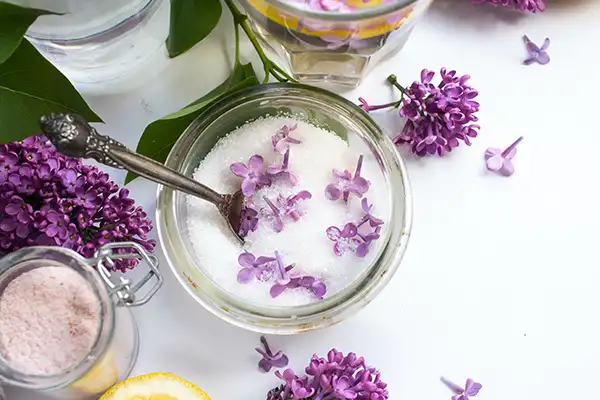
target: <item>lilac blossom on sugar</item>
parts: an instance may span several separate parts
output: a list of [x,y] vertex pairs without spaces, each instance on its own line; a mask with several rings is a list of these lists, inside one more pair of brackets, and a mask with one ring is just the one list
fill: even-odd
[[275,272],[276,282],[271,288],[270,292],[271,298],[275,298],[282,294],[287,289],[292,289],[303,288],[311,293],[319,299],[323,299],[327,291],[326,285],[319,279],[315,277],[306,275],[293,275],[289,272],[294,268],[294,264],[286,266],[283,262],[282,258],[278,251],[275,252],[276,262]]
[[241,185],[242,194],[247,197],[252,195],[256,190],[261,188],[270,184],[270,180],[268,176],[265,175],[265,169],[263,157],[259,155],[253,155],[249,160],[247,165],[241,162],[235,163],[230,166],[231,171],[238,177],[244,178]]
[[279,179],[281,179],[288,182],[290,185],[295,186],[299,183],[299,178],[297,174],[288,170],[289,167],[290,149],[286,149],[288,150],[284,154],[282,163],[281,165],[275,164],[267,168],[267,173],[270,177],[272,181]]
[[435,73],[426,69],[421,72],[421,82],[416,81],[406,89],[399,85],[394,75],[388,76],[388,81],[401,91],[403,99],[399,115],[408,119],[401,133],[394,138],[394,143],[398,146],[406,145],[410,147],[411,152],[419,156],[436,155],[441,156],[459,146],[459,140],[470,146],[470,138],[477,136],[480,127],[474,123],[479,119],[475,114],[479,109],[479,103],[473,99],[479,94],[475,89],[468,85],[469,75],[458,76],[455,71],[448,71],[443,67],[440,72],[441,76],[441,81],[437,86],[431,83]]
[[269,372],[273,368],[282,368],[287,366],[289,362],[288,357],[282,351],[278,351],[274,354],[273,354],[267,341],[265,337],[262,335],[260,339],[263,346],[264,350],[260,348],[254,348],[262,357],[258,364],[260,370],[264,372]]
[[271,137],[274,151],[280,154],[284,154],[287,152],[289,152],[290,144],[298,144],[303,143],[299,140],[291,137],[291,135],[297,128],[297,124],[293,125],[294,126],[285,125],[277,131],[275,135]]
[[292,400],[301,399],[322,400],[345,399],[368,400],[388,400],[387,384],[382,381],[378,370],[367,366],[365,360],[353,353],[344,354],[332,348],[328,353],[326,358],[321,358],[314,354],[305,370],[306,375],[298,376],[291,369],[287,369],[282,373],[276,370],[275,375],[284,381],[283,385],[270,391],[266,400]]
[[331,200],[338,200],[341,196],[346,203],[348,201],[350,193],[356,194],[358,197],[362,197],[368,190],[371,183],[363,177],[360,176],[363,160],[363,155],[360,155],[357,164],[354,175],[353,175],[347,170],[341,172],[334,168],[333,173],[335,182],[328,185],[325,190],[326,197]]
[[[97,248],[107,243],[129,241],[137,242],[149,251],[153,251],[156,242],[146,237],[153,226],[143,209],[136,206],[127,189],[121,189],[103,172],[96,167],[82,164],[81,160],[67,157],[57,152],[44,136],[33,136],[22,141],[0,145],[0,252],[11,252],[26,246],[39,245],[61,246],[69,248],[86,257],[92,257]],[[124,271],[133,267],[139,262],[135,259],[115,261],[115,268]],[[126,253],[128,249],[117,249],[118,253]]]
[[294,195],[289,196],[286,198],[278,194],[275,205],[268,197],[264,196],[264,200],[269,207],[261,209],[261,214],[268,220],[272,221],[273,229],[277,232],[281,232],[284,228],[284,218],[289,218],[296,222],[299,221],[303,213],[301,203],[304,201],[312,198],[311,193],[305,190],[303,190]]
[[541,12],[545,11],[546,5],[544,0],[471,0],[475,3],[480,4],[486,3],[495,6],[501,6],[515,9],[522,12],[533,12],[531,13]]

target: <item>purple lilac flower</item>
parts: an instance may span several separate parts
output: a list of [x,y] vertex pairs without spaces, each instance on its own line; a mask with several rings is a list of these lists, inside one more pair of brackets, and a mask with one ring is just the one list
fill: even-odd
[[280,195],[278,196],[275,204],[265,196],[263,198],[270,209],[262,209],[261,211],[264,216],[273,222],[273,227],[276,232],[281,232],[284,227],[283,217],[289,217],[296,222],[299,221],[303,213],[300,205],[302,201],[309,199],[312,197],[311,193],[307,191],[301,191],[295,195],[291,195],[286,198]]
[[324,359],[314,354],[309,364],[305,369],[306,376],[298,376],[291,369],[287,369],[282,373],[278,371],[274,374],[284,382],[284,386],[271,390],[268,399],[277,400],[305,399],[320,400],[348,399],[367,400],[387,400],[389,395],[386,389],[387,384],[381,381],[380,374],[375,368],[367,367],[365,361],[362,357],[358,357],[353,353],[344,354],[333,348]]
[[467,379],[466,383],[464,388],[463,388],[441,376],[441,380],[454,394],[451,399],[454,400],[469,400],[469,397],[473,397],[478,394],[482,387],[481,383],[474,382],[471,378]]
[[342,230],[334,226],[327,228],[326,233],[328,238],[334,242],[333,251],[337,256],[341,256],[349,251],[356,252],[357,247],[360,243],[360,241],[357,237],[358,229],[356,225],[352,223],[347,223]]
[[479,103],[473,100],[479,93],[467,84],[470,75],[457,76],[455,71],[448,71],[442,67],[441,72],[441,82],[436,86],[431,83],[435,73],[424,69],[421,73],[421,82],[416,81],[406,89],[399,85],[394,75],[389,76],[387,80],[401,91],[404,98],[399,115],[408,119],[401,133],[394,138],[394,143],[398,146],[406,145],[410,147],[411,152],[419,156],[434,155],[442,156],[446,153],[459,146],[459,141],[463,141],[467,146],[471,144],[469,138],[477,137],[479,126],[472,123],[478,120],[475,114],[479,109]]
[[369,205],[366,197],[362,199],[361,204],[362,209],[365,213],[364,217],[361,220],[357,225],[359,227],[368,222],[371,227],[376,228],[384,224],[384,221],[374,216],[371,212],[373,205]]
[[260,370],[264,372],[269,372],[273,368],[282,368],[287,366],[289,362],[288,357],[282,351],[278,351],[274,354],[273,354],[267,341],[265,337],[261,336],[260,340],[264,348],[264,350],[260,348],[254,348],[262,357],[258,364]]
[[299,179],[298,175],[288,170],[289,164],[290,150],[288,149],[284,155],[282,164],[280,165],[275,164],[267,168],[267,173],[271,178],[271,180],[280,179],[287,181],[290,185],[295,186],[299,183]]
[[270,264],[277,259],[270,257],[259,256],[257,259],[252,253],[244,252],[238,258],[238,263],[244,268],[239,271],[237,279],[239,283],[245,284],[250,282],[255,278],[261,281],[267,281],[274,275],[274,269]]
[[285,125],[277,131],[275,135],[271,137],[274,151],[281,154],[285,154],[289,149],[289,144],[298,144],[303,143],[299,140],[291,137],[291,133],[297,129],[297,124],[291,126]]
[[541,65],[549,64],[550,58],[546,51],[549,47],[550,43],[550,39],[548,38],[545,39],[543,44],[540,48],[530,40],[527,35],[523,35],[523,39],[525,43],[528,54],[528,58],[522,62],[524,63],[522,64],[529,65],[535,62]]
[[361,197],[368,191],[370,184],[368,180],[360,176],[363,159],[363,155],[360,154],[354,176],[347,170],[340,172],[334,168],[333,174],[337,181],[328,185],[325,190],[326,197],[331,200],[338,200],[341,196],[346,203],[348,201],[350,193],[353,193]]
[[[85,257],[92,257],[99,246],[108,241],[135,241],[149,251],[154,250],[155,242],[146,236],[152,228],[151,222],[141,207],[136,208],[126,189],[121,189],[96,167],[82,164],[81,160],[67,157],[57,152],[44,136],[33,136],[22,141],[0,145],[0,247],[2,252],[11,252],[27,246],[38,245],[64,246],[72,249]],[[135,258],[115,261],[115,268],[124,271],[139,263]],[[131,250],[119,249],[122,254]]]
[[272,298],[275,298],[282,294],[287,289],[305,288],[319,299],[323,299],[327,291],[325,283],[315,277],[309,276],[292,276],[289,272],[294,268],[293,264],[286,267],[279,253],[276,250],[275,254],[276,258],[276,283],[271,287],[270,294]]
[[241,186],[243,195],[247,197],[252,195],[258,187],[259,188],[268,185],[270,182],[269,178],[265,175],[264,169],[264,159],[259,155],[253,155],[249,160],[248,164],[240,163],[235,163],[231,165],[231,171],[237,176],[244,178]]
[[546,9],[545,0],[473,0],[474,3],[482,4],[485,3],[490,4],[494,6],[501,6],[515,9],[522,12],[530,12],[534,13],[538,12],[542,12]]
[[369,233],[365,234],[358,232],[357,234],[362,241],[356,248],[356,255],[361,258],[366,257],[370,249],[372,242],[380,238],[381,227],[377,226],[374,231]]
[[498,148],[488,148],[485,153],[486,166],[488,170],[498,173],[505,176],[511,176],[514,172],[514,167],[512,160],[516,154],[518,144],[522,141],[523,137],[521,136],[507,148],[503,150]]
[[241,222],[239,234],[241,237],[245,237],[251,232],[255,231],[258,226],[258,213],[250,204],[246,204],[242,209],[241,218]]

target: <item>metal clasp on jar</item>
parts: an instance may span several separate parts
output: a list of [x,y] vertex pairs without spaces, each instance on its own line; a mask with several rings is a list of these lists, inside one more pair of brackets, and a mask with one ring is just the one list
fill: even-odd
[[[98,272],[109,289],[109,295],[117,297],[117,305],[129,307],[138,306],[145,304],[153,297],[163,284],[163,278],[158,269],[159,262],[156,256],[147,252],[140,244],[133,242],[121,242],[117,243],[109,243],[99,248],[92,259],[86,259],[91,264],[97,266]],[[135,258],[140,259],[140,266],[145,263],[149,269],[148,273],[139,281],[133,282],[129,279],[120,276],[120,283],[116,284],[111,281],[111,271],[114,266],[114,260],[121,259],[130,259]],[[150,282],[154,278],[155,282],[151,288],[139,299],[136,298],[136,293]],[[123,253],[115,253],[116,249],[131,249],[133,252]]]

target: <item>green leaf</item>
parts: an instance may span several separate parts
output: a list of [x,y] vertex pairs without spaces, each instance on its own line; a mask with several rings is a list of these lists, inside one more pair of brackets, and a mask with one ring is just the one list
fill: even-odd
[[[137,152],[162,163],[166,161],[168,155],[172,148],[183,132],[196,118],[196,117],[208,107],[225,96],[239,90],[252,86],[257,85],[258,81],[252,66],[249,64],[236,64],[232,73],[223,83],[201,98],[195,101],[181,110],[167,116],[148,125],[144,131],[137,147]],[[130,172],[126,175],[125,184],[130,182],[138,176]]]
[[17,49],[21,42],[24,35],[28,29],[40,15],[56,14],[52,12],[30,8],[25,8],[4,2],[0,2],[0,64],[4,63],[13,53]]
[[101,122],[100,118],[94,113],[69,81],[26,40],[23,40],[17,49],[9,59],[0,66],[0,144],[23,139],[40,132],[39,121],[40,117],[48,113],[67,112],[79,114],[91,122]]
[[166,42],[166,46],[170,57],[173,58],[185,52],[204,39],[217,25],[222,12],[222,8],[220,0],[171,0],[170,32]]

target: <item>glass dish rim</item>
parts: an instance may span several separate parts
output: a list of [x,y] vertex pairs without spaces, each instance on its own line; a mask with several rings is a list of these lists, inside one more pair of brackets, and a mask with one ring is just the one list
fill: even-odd
[[328,21],[341,22],[341,21],[348,22],[356,21],[358,19],[369,19],[384,16],[392,12],[397,11],[421,0],[397,0],[393,3],[381,5],[374,7],[347,13],[337,13],[325,11],[319,11],[302,9],[285,2],[278,0],[263,0],[269,4],[278,7],[284,11],[300,14],[304,17],[314,18]]
[[[216,289],[206,285],[191,285],[187,275],[177,264],[195,264],[191,252],[181,255],[176,251],[185,249],[184,234],[169,225],[169,221],[176,221],[178,203],[174,198],[175,192],[159,184],[157,190],[156,217],[158,234],[163,252],[169,266],[176,278],[192,298],[213,314],[230,323],[243,328],[266,333],[297,333],[298,329],[288,329],[281,332],[281,325],[304,325],[303,321],[330,313],[334,316],[344,314],[346,310],[355,307],[358,300],[366,300],[365,305],[383,289],[397,270],[405,253],[412,227],[412,196],[406,168],[403,160],[394,148],[391,140],[367,113],[350,101],[336,94],[316,87],[293,83],[274,83],[249,88],[224,97],[199,115],[186,129],[169,152],[165,165],[177,169],[184,165],[190,148],[185,146],[197,142],[199,134],[224,112],[264,95],[272,96],[281,91],[299,91],[307,93],[315,93],[322,102],[324,97],[336,102],[367,125],[368,134],[386,143],[380,145],[388,154],[386,168],[397,167],[400,181],[404,189],[401,198],[404,208],[397,213],[403,217],[403,224],[395,229],[390,230],[385,243],[372,267],[367,270],[364,282],[356,283],[342,290],[324,301],[286,308],[291,311],[285,316],[272,312],[283,309],[278,306],[271,307],[258,305],[246,308],[238,304],[221,288],[217,287],[216,291],[203,289]],[[388,269],[381,267],[374,268],[387,252],[394,261]],[[393,231],[399,232],[395,248],[389,248]],[[280,322],[277,328],[273,327],[273,322]],[[319,327],[312,327],[304,330],[313,330]],[[377,273],[383,269],[382,275]],[[196,286],[204,286],[198,290]],[[226,303],[227,307],[218,303]],[[349,288],[356,289],[353,293]]]

